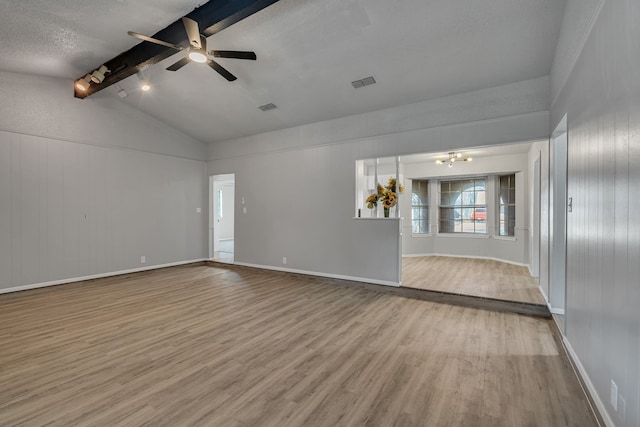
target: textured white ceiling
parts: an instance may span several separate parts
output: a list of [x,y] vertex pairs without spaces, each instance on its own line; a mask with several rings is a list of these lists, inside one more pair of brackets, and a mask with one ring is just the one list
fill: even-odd
[[[479,2],[444,0],[282,0],[209,38],[208,49],[254,50],[258,61],[218,59],[239,79],[229,83],[205,65],[190,64],[177,72],[167,72],[164,68],[179,59],[183,53],[179,53],[144,71],[154,86],[151,92],[142,94],[138,89],[135,76],[120,83],[130,95],[124,101],[205,142],[211,142],[320,121],[531,79],[549,74],[564,10],[564,0],[490,0]],[[125,34],[129,30],[151,35],[195,8],[201,2],[188,0],[16,0],[0,2],[0,69],[72,78],[89,71],[139,42]],[[379,83],[356,90],[350,81],[373,75]],[[279,109],[263,112],[255,107],[270,102],[275,103]],[[115,96],[115,88],[109,88],[93,97]]]

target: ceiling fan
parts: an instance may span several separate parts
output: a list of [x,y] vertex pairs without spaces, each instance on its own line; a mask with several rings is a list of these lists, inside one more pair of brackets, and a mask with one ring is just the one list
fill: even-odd
[[190,18],[184,17],[182,19],[189,41],[190,46],[186,48],[167,42],[130,31],[128,33],[129,35],[139,39],[145,41],[171,48],[179,51],[188,50],[188,55],[165,69],[171,71],[176,71],[190,62],[205,63],[229,81],[233,81],[238,78],[212,59],[210,57],[230,58],[252,60],[256,60],[256,53],[248,51],[239,51],[217,50],[207,51],[206,42],[206,38],[200,34],[198,23]]

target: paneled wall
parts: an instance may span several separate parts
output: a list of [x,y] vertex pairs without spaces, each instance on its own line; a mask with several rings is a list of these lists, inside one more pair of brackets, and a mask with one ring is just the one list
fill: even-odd
[[[198,259],[206,258],[206,165],[203,161],[186,159],[204,148],[201,144],[118,101],[87,102],[73,99],[70,82],[0,72],[0,90],[9,95],[0,101],[0,125],[14,130],[0,130],[0,292],[51,282]],[[110,134],[119,138],[111,141],[107,135],[92,130],[91,124],[99,122],[114,128]],[[26,88],[23,99],[10,95],[16,92],[14,83]],[[51,106],[50,110],[39,110],[38,103]]]
[[[552,129],[567,113],[568,135],[568,197],[573,197],[573,212],[568,214],[568,232],[566,316],[566,336],[571,349],[577,357],[602,410],[609,421],[619,426],[640,426],[640,129],[640,10],[640,1],[610,0],[604,2],[566,84],[560,93],[551,95],[558,100],[552,107]],[[612,380],[617,385],[619,396],[610,396]]]

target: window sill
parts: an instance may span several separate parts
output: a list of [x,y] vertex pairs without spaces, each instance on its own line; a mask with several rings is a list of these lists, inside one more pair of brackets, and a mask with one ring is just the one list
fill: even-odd
[[487,239],[491,237],[490,235],[486,234],[461,233],[439,233],[435,236],[439,237],[452,238],[462,238],[483,239]]
[[412,238],[430,238],[434,236],[434,234],[432,233],[411,233],[410,236]]
[[517,238],[514,236],[501,236],[497,235],[492,238],[496,240],[511,241],[517,241]]
[[386,217],[352,217],[353,220],[396,220],[400,220],[403,218],[390,217],[384,218]]

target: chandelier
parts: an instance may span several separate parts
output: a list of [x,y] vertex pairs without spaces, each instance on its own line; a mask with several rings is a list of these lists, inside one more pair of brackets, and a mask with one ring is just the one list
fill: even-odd
[[469,157],[463,158],[463,154],[454,152],[449,152],[448,155],[448,159],[444,160],[436,160],[436,163],[440,165],[445,164],[447,164],[449,168],[452,168],[455,162],[458,161],[471,162],[473,158]]

